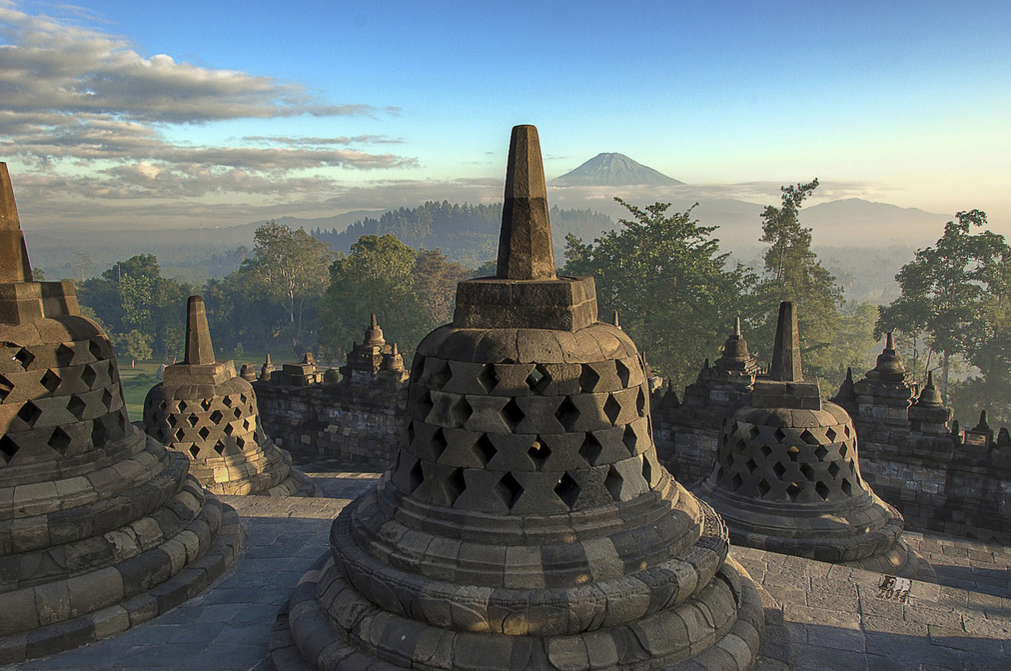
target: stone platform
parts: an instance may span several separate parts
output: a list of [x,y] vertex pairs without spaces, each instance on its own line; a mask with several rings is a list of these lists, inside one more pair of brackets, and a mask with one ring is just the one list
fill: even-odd
[[[734,547],[731,554],[780,604],[792,644],[792,669],[807,671],[933,671],[944,669],[1008,671],[1011,667],[1011,547],[907,532],[907,543],[935,567],[938,583],[914,582],[909,605],[876,599],[881,574],[753,549]],[[374,483],[379,474],[353,471],[349,465],[295,454],[295,462],[318,482],[323,494],[317,498],[220,497],[239,512],[247,537],[246,548],[227,574],[194,600],[150,622],[108,640],[50,658],[4,667],[2,671],[111,669],[245,670],[268,671],[268,645],[278,612],[305,571],[328,549],[330,523],[351,499]]]

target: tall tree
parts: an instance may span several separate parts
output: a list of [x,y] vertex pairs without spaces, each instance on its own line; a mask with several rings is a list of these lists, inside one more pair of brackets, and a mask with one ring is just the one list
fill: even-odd
[[305,333],[307,311],[312,310],[326,288],[329,274],[328,269],[335,256],[330,245],[316,240],[303,229],[295,229],[270,221],[255,230],[252,256],[243,260],[239,271],[250,284],[251,290],[260,292],[263,297],[282,306],[288,317],[287,333],[294,349],[301,349],[306,345],[304,341],[310,334]]
[[711,237],[716,227],[702,225],[692,217],[692,208],[684,212],[667,214],[670,204],[658,202],[643,209],[615,197],[631,214],[631,219],[621,219],[619,230],[607,232],[588,245],[572,234],[566,237],[566,264],[562,271],[568,275],[593,275],[596,281],[598,302],[602,314],[609,316],[612,309],[619,312],[621,325],[636,342],[649,344],[648,359],[654,370],[683,385],[691,380],[704,358],[716,356],[736,316],[752,321],[761,311],[751,294],[758,277],[740,265],[730,266],[727,253],[720,253],[718,239]]

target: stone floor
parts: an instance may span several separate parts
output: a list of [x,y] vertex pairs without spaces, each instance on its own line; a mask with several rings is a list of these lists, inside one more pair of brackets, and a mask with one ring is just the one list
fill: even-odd
[[[792,641],[793,668],[802,671],[840,670],[929,671],[953,669],[1011,671],[1011,548],[924,534],[907,534],[911,545],[934,565],[939,584],[915,582],[907,604],[877,599],[881,575],[752,549],[734,548],[733,553],[757,581],[781,602]],[[378,474],[350,471],[346,465],[329,460],[295,458],[322,488],[323,497],[312,499],[225,496],[221,498],[239,511],[246,533],[246,549],[229,572],[198,598],[144,625],[91,646],[45,659],[4,667],[4,671],[84,669],[268,670],[267,646],[277,612],[307,567],[327,549],[330,522],[344,505],[371,484]]]

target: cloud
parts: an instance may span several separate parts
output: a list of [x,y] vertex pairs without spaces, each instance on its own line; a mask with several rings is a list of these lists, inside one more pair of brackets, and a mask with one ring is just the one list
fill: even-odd
[[398,115],[401,109],[357,103],[335,104],[309,92],[302,86],[243,72],[202,67],[161,54],[144,57],[125,39],[93,27],[97,17],[61,7],[71,18],[27,14],[10,1],[0,0],[0,154],[29,168],[17,176],[20,197],[48,200],[44,209],[57,213],[59,203],[79,198],[115,200],[194,198],[243,194],[296,197],[318,191],[327,197],[340,191],[332,169],[368,170],[416,167],[417,159],[386,153],[371,153],[355,147],[404,144],[402,140],[378,134],[324,137],[254,136],[200,145],[167,139],[169,130],[184,125],[209,125],[232,119],[264,119],[309,116],[340,117]]

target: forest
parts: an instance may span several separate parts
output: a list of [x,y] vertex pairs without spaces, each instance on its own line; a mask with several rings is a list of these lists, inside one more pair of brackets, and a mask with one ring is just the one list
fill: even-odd
[[[884,333],[891,331],[915,381],[922,382],[930,370],[963,422],[987,408],[993,423],[1011,423],[1011,249],[1003,237],[985,229],[986,214],[975,209],[957,214],[934,244],[918,251],[895,275],[900,295],[883,305],[845,299],[842,284],[812,250],[812,232],[801,224],[803,202],[819,187],[817,181],[782,187],[781,203],[766,206],[754,228],[763,255],[749,266],[731,258],[714,235],[716,228],[660,202],[641,208],[616,198],[628,214],[616,222],[590,211],[551,209],[559,274],[595,276],[601,319],[619,313],[621,325],[645,353],[654,373],[671,379],[679,392],[695,378],[705,359],[716,358],[738,315],[752,354],[767,362],[779,301],[798,302],[805,372],[818,377],[824,396],[833,394],[850,366],[856,378],[872,367]],[[397,341],[408,363],[419,340],[437,325],[451,321],[456,284],[464,278],[491,275],[502,205],[454,205],[444,202],[393,211],[353,224],[345,231],[304,231],[270,221],[256,229],[253,248],[243,254],[235,271],[197,286],[163,276],[156,256],[140,253],[79,284],[79,298],[87,314],[103,324],[124,360],[176,360],[182,357],[186,297],[194,292],[204,295],[214,341],[221,355],[245,361],[244,352],[271,352],[276,361],[291,360],[312,349],[323,362],[338,363],[361,336],[373,311],[390,341]],[[605,231],[585,241],[585,231]]]

